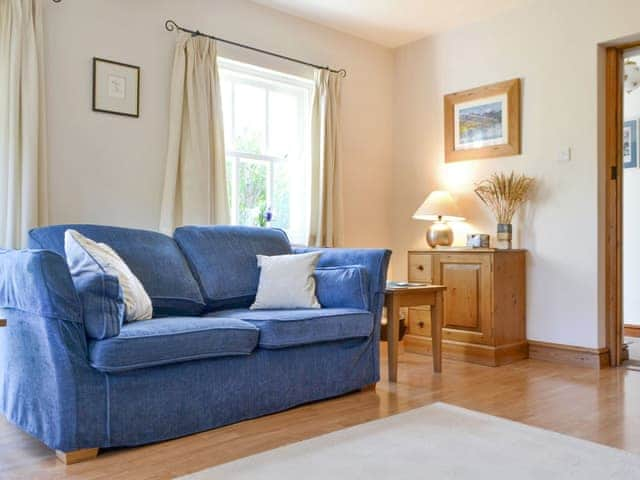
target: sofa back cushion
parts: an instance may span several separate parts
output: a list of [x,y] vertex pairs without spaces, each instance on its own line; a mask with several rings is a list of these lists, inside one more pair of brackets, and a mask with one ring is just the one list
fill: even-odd
[[115,250],[141,282],[151,299],[153,306],[154,316],[179,315],[200,315],[204,309],[204,302],[198,285],[182,253],[172,238],[157,232],[109,226],[85,225],[71,224],[73,225],[58,225],[34,229],[29,232],[29,248],[51,250],[65,257],[64,234],[67,229],[72,229],[97,242],[106,243]]
[[285,233],[277,229],[237,226],[217,225],[219,226],[187,226],[176,229],[174,237],[187,259],[201,287],[207,307],[210,311],[222,308],[247,307],[254,301],[259,279],[259,269],[257,263],[257,255],[279,255],[291,253],[291,246]]

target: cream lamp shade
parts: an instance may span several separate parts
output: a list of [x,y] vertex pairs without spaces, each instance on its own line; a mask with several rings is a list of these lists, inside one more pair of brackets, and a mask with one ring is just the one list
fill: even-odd
[[416,211],[412,217],[417,220],[438,221],[463,221],[466,219],[460,215],[457,205],[450,193],[446,191],[432,191]]

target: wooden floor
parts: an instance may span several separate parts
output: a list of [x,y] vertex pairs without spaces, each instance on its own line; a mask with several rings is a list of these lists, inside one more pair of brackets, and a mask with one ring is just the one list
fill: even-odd
[[53,452],[9,424],[0,415],[0,479],[47,479],[56,478],[125,480],[172,478],[242,457],[439,401],[445,402],[616,447],[640,454],[640,372],[622,368],[597,371],[529,360],[497,368],[477,366],[460,362],[444,361],[442,375],[432,374],[430,357],[404,353],[400,357],[398,385],[387,384],[385,371],[376,391],[357,393],[301,407],[285,412],[164,443],[137,448],[105,451],[95,460],[67,467],[56,461]]

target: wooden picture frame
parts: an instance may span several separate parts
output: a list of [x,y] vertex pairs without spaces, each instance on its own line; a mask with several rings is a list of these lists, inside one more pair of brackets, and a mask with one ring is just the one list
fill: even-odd
[[521,95],[520,78],[510,80],[450,94],[444,97],[445,145],[445,163],[467,160],[516,155],[521,154],[521,136],[520,99]]
[[92,110],[96,112],[108,113],[138,118],[140,114],[140,67],[101,58],[93,57],[93,95]]

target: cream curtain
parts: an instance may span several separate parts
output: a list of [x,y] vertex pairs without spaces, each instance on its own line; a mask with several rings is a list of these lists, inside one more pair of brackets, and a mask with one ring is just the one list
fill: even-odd
[[180,34],[177,41],[171,85],[170,118],[166,170],[161,211],[160,230],[169,234],[178,226],[186,224],[214,224],[229,223],[222,107],[215,41],[204,37],[193,37],[188,34]]
[[46,128],[44,85],[42,9],[40,0],[0,0],[0,248],[17,248],[25,246],[27,241],[27,232],[30,228],[47,223],[47,183]]
[[342,187],[342,169],[339,156],[339,139],[340,75],[326,70],[317,70],[315,76],[315,86],[312,116],[312,152],[311,199],[309,245],[329,247],[341,246],[343,242],[343,210]]

